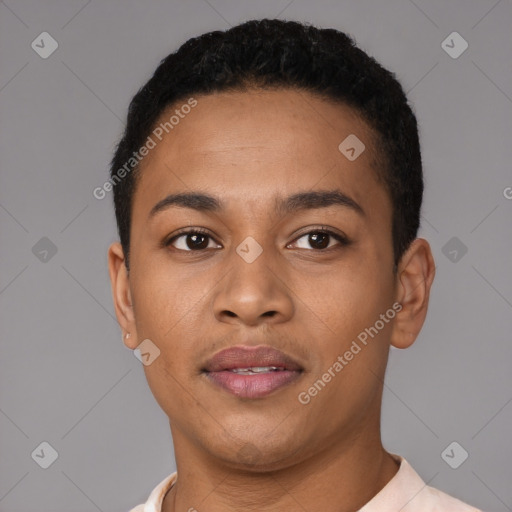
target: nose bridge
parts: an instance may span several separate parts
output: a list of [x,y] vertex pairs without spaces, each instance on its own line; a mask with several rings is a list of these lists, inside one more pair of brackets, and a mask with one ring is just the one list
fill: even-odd
[[248,236],[234,248],[230,256],[231,279],[232,293],[243,294],[248,298],[252,295],[264,297],[268,297],[272,289],[276,287],[275,278],[275,272],[272,271],[272,249],[259,237],[261,244],[252,236]]
[[260,236],[261,245],[254,236],[246,236],[238,245],[232,248],[228,264],[230,269],[223,284],[223,288],[217,296],[215,302],[215,314],[220,317],[239,318],[242,322],[253,323],[263,316],[288,316],[292,310],[291,299],[282,282],[277,269],[273,261],[274,251],[270,243],[264,244]]

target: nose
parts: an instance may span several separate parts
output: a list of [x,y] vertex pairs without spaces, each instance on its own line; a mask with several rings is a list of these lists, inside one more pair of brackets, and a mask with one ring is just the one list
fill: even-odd
[[293,294],[286,284],[286,275],[283,269],[278,268],[275,261],[271,261],[272,255],[270,250],[264,250],[252,263],[243,259],[235,250],[229,261],[230,269],[225,278],[218,283],[220,287],[213,303],[215,317],[222,322],[255,326],[261,323],[279,323],[290,319],[294,312]]

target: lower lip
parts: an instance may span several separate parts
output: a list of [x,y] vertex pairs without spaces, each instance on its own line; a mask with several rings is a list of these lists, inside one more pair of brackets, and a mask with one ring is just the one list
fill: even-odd
[[300,377],[301,372],[288,370],[276,371],[251,375],[242,375],[228,370],[216,372],[205,372],[206,376],[217,385],[225,389],[238,397],[249,398],[261,398],[282,387],[290,383]]

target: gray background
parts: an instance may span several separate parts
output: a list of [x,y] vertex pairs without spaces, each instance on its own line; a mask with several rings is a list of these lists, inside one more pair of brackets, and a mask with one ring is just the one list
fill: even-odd
[[[0,497],[0,511],[124,511],[144,501],[153,487],[175,469],[168,421],[149,391],[140,362],[124,347],[113,310],[106,260],[107,247],[116,237],[111,194],[101,201],[94,198],[91,191],[105,181],[114,146],[120,136],[129,100],[162,58],[191,36],[259,17],[294,19],[345,30],[356,38],[358,44],[397,74],[415,107],[420,122],[426,182],[422,235],[431,242],[438,267],[427,322],[417,342],[406,351],[392,349],[386,383],[383,412],[383,439],[388,450],[404,455],[428,483],[488,511],[512,511],[511,460],[512,381],[511,377],[512,283],[510,268],[512,201],[512,146],[512,0],[434,0],[344,1],[266,0],[257,2],[218,0],[166,1],[6,0],[0,3],[1,224]],[[453,30],[459,32],[470,46],[457,60],[450,57],[440,45]],[[454,440],[470,454],[458,469],[450,468],[440,454]],[[30,455],[45,440],[58,452],[58,459],[45,471]],[[30,45],[45,30],[60,44],[51,56],[43,60]],[[48,245],[49,238],[58,252],[43,252]],[[452,458],[461,457],[457,447]]]

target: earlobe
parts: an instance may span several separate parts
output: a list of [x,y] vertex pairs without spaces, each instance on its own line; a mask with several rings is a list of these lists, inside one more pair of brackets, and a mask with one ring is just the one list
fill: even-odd
[[129,276],[126,268],[124,254],[121,244],[116,242],[109,247],[108,254],[108,265],[110,278],[111,282],[112,294],[116,316],[123,332],[131,334],[128,336],[124,335],[123,340],[126,346],[131,349],[135,349],[137,345],[137,339],[134,315],[130,287]]
[[391,344],[397,348],[406,348],[414,343],[424,323],[427,314],[430,291],[435,273],[435,265],[430,246],[426,240],[419,238],[413,241],[402,257],[397,272],[397,301],[401,304],[402,308],[395,318],[391,338]]

